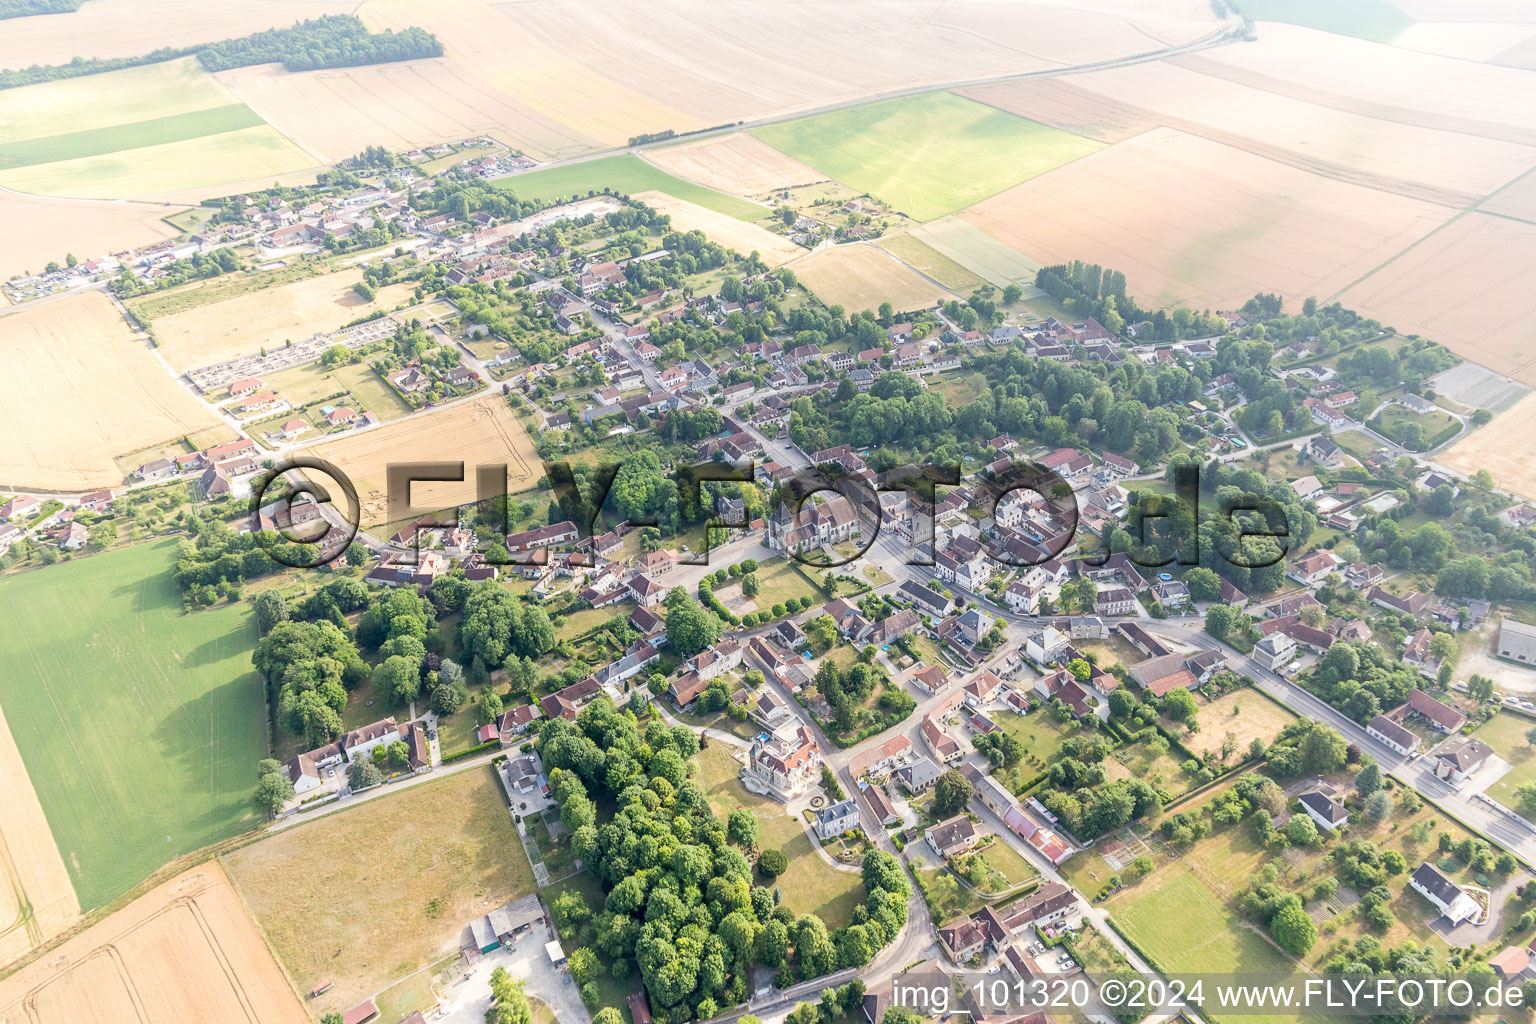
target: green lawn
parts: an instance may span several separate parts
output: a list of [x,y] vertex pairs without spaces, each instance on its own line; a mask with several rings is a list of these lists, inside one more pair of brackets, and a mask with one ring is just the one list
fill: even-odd
[[553,200],[580,196],[607,188],[623,194],[656,190],[743,220],[756,220],[764,215],[764,207],[674,177],[631,154],[622,154],[519,175],[501,180],[497,185],[526,200]]
[[753,130],[754,136],[849,186],[874,195],[906,215],[925,222],[946,215],[1098,149],[1101,144],[947,92],[941,91],[866,104]]
[[254,827],[259,820],[251,803],[255,763],[266,754],[263,692],[249,659],[256,637],[246,606],[238,603],[184,616],[172,574],[177,544],[166,541],[113,551],[0,581],[0,702],[84,908],[100,907],[175,857]]
[[759,849],[781,849],[789,860],[789,869],[776,883],[783,889],[784,903],[797,914],[815,914],[824,920],[830,930],[849,923],[854,908],[865,896],[860,874],[834,868],[816,852],[806,831],[799,821],[787,814],[783,803],[747,792],[737,777],[741,766],[721,744],[713,742],[698,756],[698,778],[716,814],[723,818],[740,806],[752,811],[759,821]]
[[[1397,404],[1393,404],[1386,407],[1372,424],[1381,433],[1413,450],[1425,450],[1441,432],[1456,425],[1455,419],[1447,413],[1439,410],[1417,414]],[[1417,424],[1422,431],[1422,445],[1408,445],[1404,440],[1404,430],[1410,424]]]
[[1512,765],[1512,769],[1487,789],[1488,795],[1509,807],[1518,806],[1514,794],[1519,786],[1536,779],[1536,750],[1525,740],[1525,733],[1536,723],[1516,715],[1500,713],[1496,715],[1477,730],[1476,737],[1489,745],[1500,756]]
[[[1252,931],[1236,912],[1211,893],[1208,885],[1185,866],[1176,863],[1160,869],[1153,886],[1138,887],[1136,898],[1111,910],[1111,920],[1135,942],[1160,970],[1178,973],[1288,975],[1296,972],[1296,965],[1272,944]],[[1279,1016],[1245,1016],[1244,1020],[1272,1022],[1297,1019]]]
[[1254,19],[1287,23],[1384,43],[1391,41],[1414,21],[1388,0],[1269,0],[1238,0],[1238,8],[1246,15]]

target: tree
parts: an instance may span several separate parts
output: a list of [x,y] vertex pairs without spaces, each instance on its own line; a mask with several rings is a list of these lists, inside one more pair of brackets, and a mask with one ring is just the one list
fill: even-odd
[[291,614],[289,607],[282,595],[274,591],[267,591],[257,596],[253,604],[259,633],[264,635],[280,622],[289,621]]
[[419,663],[404,655],[392,655],[379,664],[374,670],[373,679],[376,695],[387,705],[396,705],[408,703],[416,699],[420,685],[420,670]]
[[290,799],[295,795],[293,785],[286,771],[277,760],[268,758],[258,762],[258,782],[255,795],[257,805],[273,816],[279,813]]
[[584,985],[588,982],[594,980],[601,971],[601,966],[596,955],[592,949],[584,946],[572,951],[567,957],[567,967],[572,978],[577,985]]
[[1160,700],[1160,710],[1166,715],[1189,726],[1194,726],[1197,722],[1199,706],[1187,689],[1180,687],[1175,687]]
[[349,787],[354,790],[365,789],[378,784],[382,781],[382,774],[379,768],[370,761],[364,760],[354,761],[349,767],[347,775]]
[[1193,600],[1200,602],[1217,601],[1220,596],[1220,581],[1215,572],[1205,567],[1193,567],[1184,574],[1183,579]]
[[760,590],[760,583],[759,579],[755,573],[749,573],[741,577],[740,583],[743,596],[750,598],[756,597]]
[[1236,619],[1236,615],[1232,609],[1225,605],[1216,604],[1209,607],[1205,615],[1204,626],[1206,633],[1217,639],[1225,639],[1231,631]]
[[949,769],[940,776],[935,785],[933,804],[933,812],[940,817],[946,818],[961,812],[967,807],[974,792],[971,782],[956,769]]
[[724,624],[714,612],[706,610],[698,601],[677,587],[672,593],[681,595],[680,599],[668,598],[665,620],[669,645],[677,655],[688,659],[714,645],[723,633]]
[[782,874],[788,867],[787,858],[783,852],[776,849],[770,849],[762,852],[759,856],[757,864],[759,871],[766,877],[775,878]]
[[1293,897],[1275,915],[1271,922],[1271,934],[1277,944],[1283,949],[1295,956],[1304,956],[1310,951],[1316,939],[1316,927],[1297,899]]
[[532,1014],[524,989],[524,982],[520,979],[513,979],[504,968],[497,966],[491,975],[492,1006],[485,1013],[486,1024],[531,1024]]
[[749,810],[742,808],[736,808],[728,815],[727,835],[730,840],[741,846],[750,848],[755,846],[758,838],[758,824],[756,816]]
[[1364,801],[1363,816],[1366,821],[1372,824],[1379,824],[1383,822],[1390,816],[1393,804],[1390,795],[1382,790],[1378,789],[1370,794]]
[[1380,769],[1374,762],[1363,767],[1356,775],[1354,782],[1354,786],[1357,792],[1363,796],[1367,796],[1380,790],[1382,785]]
[[1303,773],[1308,774],[1326,775],[1338,770],[1346,763],[1348,745],[1341,735],[1330,727],[1317,724],[1304,737],[1299,748]]
[[1294,814],[1284,827],[1285,835],[1292,845],[1302,847],[1309,847],[1317,845],[1320,841],[1320,835],[1314,822],[1305,812]]

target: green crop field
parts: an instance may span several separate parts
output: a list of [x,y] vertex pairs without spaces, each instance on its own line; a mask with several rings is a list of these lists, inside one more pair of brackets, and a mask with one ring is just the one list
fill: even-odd
[[1101,148],[1100,143],[1028,120],[947,92],[936,92],[870,103],[752,130],[756,137],[848,186],[876,196],[908,216],[925,221],[941,217]]
[[313,166],[316,161],[267,124],[254,127],[100,155],[63,160],[0,171],[0,186],[23,192],[75,198],[120,199],[184,189],[201,188],[249,178],[266,180]]
[[238,103],[130,123],[35,138],[0,145],[0,169],[5,169],[106,154],[262,126],[265,122],[247,106]]
[[1254,19],[1288,23],[1382,43],[1389,42],[1413,23],[1412,19],[1388,0],[1350,0],[1346,4],[1334,0],[1238,0],[1238,6],[1244,14]]
[[911,234],[941,254],[998,287],[1016,284],[1024,285],[1026,297],[1042,294],[1034,286],[1035,276],[1041,265],[987,234],[969,222],[958,217],[947,217],[913,227]]
[[256,826],[258,819],[251,802],[256,762],[265,755],[264,700],[260,681],[249,661],[256,637],[246,604],[228,605],[184,616],[172,573],[177,544],[160,541],[85,558],[0,581],[0,702],[84,909],[105,904],[173,858]]
[[766,208],[675,177],[630,154],[622,154],[514,176],[496,182],[499,186],[526,200],[554,200],[585,196],[589,192],[608,189],[625,194],[656,190],[742,220],[756,220],[764,215]]
[[191,58],[32,85],[0,91],[0,139],[9,144],[21,140],[74,133],[225,106],[237,102],[235,94]]

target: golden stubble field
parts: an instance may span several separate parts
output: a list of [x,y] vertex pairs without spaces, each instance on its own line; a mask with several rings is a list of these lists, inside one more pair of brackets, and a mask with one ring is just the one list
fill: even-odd
[[123,481],[113,457],[221,424],[213,412],[176,383],[143,342],[137,340],[108,298],[99,291],[45,302],[0,316],[0,359],[16,384],[0,407],[0,480],[8,486],[67,491],[115,485]]
[[275,27],[285,27],[303,19],[352,11],[353,0],[222,0],[214,5],[193,0],[92,0],[77,11],[66,14],[10,19],[0,37],[0,67],[15,68],[68,63],[73,57],[136,57],[163,47],[179,48],[236,37]]
[[1330,295],[1384,263],[1453,215],[1446,207],[1324,177],[1197,136],[1159,127],[1024,183],[969,208],[961,216],[1009,246],[1046,264],[1082,258],[1124,271],[1132,293],[1145,303],[1184,302],[1199,309],[1237,306],[1259,292],[1276,292],[1289,299]]
[[761,197],[775,190],[827,181],[826,175],[783,153],[745,132],[736,132],[690,143],[653,149],[646,152],[645,159],[677,177],[745,197]]
[[0,982],[0,1024],[182,1024],[196,1020],[227,1024],[309,1024],[311,1019],[281,971],[220,865],[212,861],[175,877]]
[[647,191],[634,194],[631,198],[670,216],[672,228],[684,231],[701,231],[710,241],[744,254],[756,251],[769,267],[778,267],[805,254],[807,250],[781,236],[762,227],[658,191]]
[[[1536,147],[1395,122],[1274,93],[1165,62],[1152,62],[1073,76],[1068,88],[1144,112],[1146,119],[1320,173],[1419,198],[1429,198],[1464,207],[1536,166]],[[1016,101],[1028,96],[1032,83],[1012,83],[972,90],[968,94],[984,100],[995,93],[1001,107],[1030,116]],[[1102,111],[1087,96],[1088,106],[1077,120],[1092,121]]]
[[929,307],[955,297],[947,289],[927,279],[874,245],[854,243],[824,249],[795,262],[792,268],[799,281],[829,305],[841,305],[847,313],[877,309],[883,302],[890,302],[897,311],[912,311]]
[[535,447],[502,395],[496,393],[317,445],[303,453],[327,460],[349,476],[358,493],[364,526],[387,521],[387,466],[404,462],[465,462],[464,482],[418,483],[412,487],[411,502],[419,508],[438,510],[476,501],[476,465],[507,464],[508,493],[527,488],[543,474]]
[[390,285],[378,291],[373,301],[364,300],[352,288],[364,279],[361,269],[354,268],[199,306],[155,320],[153,324],[161,354],[178,372],[203,367],[239,356],[257,354],[261,349],[273,350],[291,342],[305,341],[317,333],[331,331],[370,313],[394,308],[409,298],[414,288],[409,284]]
[[81,910],[67,870],[9,728],[0,711],[0,772],[6,780],[6,810],[0,817],[0,966],[13,961],[67,928],[79,918]]
[[[533,876],[492,768],[478,767],[372,799],[279,832],[225,856],[223,863],[297,987],[307,992],[322,980],[334,981],[334,987],[310,1003],[315,1015],[346,1008],[389,985],[400,976],[458,950],[459,937],[473,918],[535,891]],[[360,837],[366,837],[366,853],[359,849]]]
[[312,153],[338,159],[372,143],[398,149],[482,133],[541,158],[556,158],[622,144],[634,135],[671,129],[680,132],[799,111],[906,88],[1120,57],[1195,38],[1216,27],[1210,8],[1180,0],[1079,7],[1067,4],[956,0],[937,10],[905,0],[804,0],[766,4],[753,0],[664,0],[639,6],[623,0],[566,0],[544,3],[444,0],[366,0],[357,11],[370,28],[399,30],[415,24],[435,33],[445,44],[445,58],[395,66],[286,75],[252,68],[220,76],[251,108]]
[[1530,500],[1536,500],[1536,461],[1530,457],[1529,439],[1536,435],[1536,393],[1531,393],[1482,427],[1470,433],[1435,457],[1436,461],[1470,476],[1480,469],[1487,469],[1497,486]]
[[176,235],[176,230],[161,218],[180,212],[185,207],[53,198],[0,191],[0,237],[6,240],[0,248],[0,280],[26,272],[38,273],[52,260],[63,264],[66,254],[73,253],[81,260],[151,244]]
[[1475,212],[1460,216],[1338,296],[1345,306],[1379,320],[1401,332],[1422,334],[1451,348],[1457,354],[1525,384],[1536,384],[1536,311],[1530,303],[1530,283],[1536,271],[1536,224]]
[[1536,145],[1536,128],[1529,115],[1536,102],[1536,72],[1455,59],[1286,24],[1264,23],[1256,41],[1216,48],[1170,59],[1174,63],[1210,74],[1333,107],[1405,123]]

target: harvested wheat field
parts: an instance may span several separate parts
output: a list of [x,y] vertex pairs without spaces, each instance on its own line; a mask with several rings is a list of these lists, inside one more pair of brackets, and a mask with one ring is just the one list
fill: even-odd
[[220,423],[211,410],[177,385],[144,343],[137,340],[110,301],[101,292],[89,292],[0,315],[0,358],[14,380],[29,382],[28,386],[15,388],[0,406],[0,480],[8,486],[69,491],[120,484],[123,479],[113,460],[115,455],[138,450]]
[[194,1020],[228,1024],[309,1024],[311,1019],[272,956],[220,865],[213,861],[190,870],[156,888],[0,983],[0,1024],[185,1024]]
[[1473,431],[1435,457],[1437,462],[1468,475],[1480,469],[1488,470],[1497,486],[1527,499],[1536,500],[1536,462],[1531,459],[1527,440],[1536,434],[1536,393],[1530,393],[1507,411],[1497,415],[1486,425]]
[[1331,295],[1392,257],[1452,215],[1443,207],[1330,179],[1171,129],[1156,129],[1023,184],[970,208],[963,217],[1028,257],[1050,264],[1080,258],[1124,271],[1131,293],[1147,303],[1186,303],[1201,309],[1238,305],[1259,292],[1276,292],[1289,299]]
[[163,47],[183,48],[236,37],[275,27],[286,27],[304,19],[352,11],[356,5],[350,0],[221,0],[217,5],[193,0],[91,0],[73,13],[10,19],[0,37],[0,67],[17,68],[68,63],[73,57],[136,57]]
[[1527,144],[1536,144],[1536,125],[1531,124],[1530,111],[1536,104],[1536,72],[1452,59],[1296,26],[1268,23],[1261,26],[1257,41],[1171,58],[1171,62],[1201,72],[1327,106],[1399,122]]
[[[229,874],[295,984],[305,992],[327,978],[335,987],[310,1002],[315,1016],[349,1007],[403,975],[458,950],[460,935],[472,919],[537,889],[493,768],[484,765],[387,794],[349,809],[326,814],[246,846],[224,857]],[[366,837],[367,851],[359,854],[359,837]]]
[[0,966],[11,962],[67,928],[79,918],[81,910],[67,870],[11,733],[0,711],[0,772],[7,781],[6,813],[0,817]]
[[1536,223],[1536,172],[1532,172],[1514,181],[1478,205],[1478,209],[1484,212]]
[[[1468,205],[1536,166],[1536,147],[1375,119],[1214,77],[1165,62],[1153,62],[1073,76],[1071,86],[1128,108],[1144,110],[1154,122],[1319,173],[1460,208]],[[1090,120],[1100,105],[1090,102],[1081,119]],[[1006,95],[1013,86],[996,87]]]
[[262,65],[222,72],[217,76],[246,104],[319,160],[335,163],[371,144],[401,151],[443,141],[486,135],[540,157],[569,156],[599,148],[599,142],[514,102],[464,65],[443,58],[355,68],[295,73],[284,72],[278,65]]
[[1536,384],[1536,311],[1530,303],[1530,282],[1536,271],[1536,224],[1473,212],[1454,220],[1338,296],[1347,306],[1403,332],[1424,334],[1464,357],[1526,384]]
[[0,279],[28,272],[40,272],[49,260],[62,263],[66,254],[73,253],[82,260],[144,246],[173,236],[178,232],[162,219],[185,209],[177,206],[157,206],[38,197],[0,190],[0,236],[7,241],[0,248]]
[[[386,469],[391,463],[444,461],[465,462],[464,482],[416,483],[409,499],[417,508],[439,510],[476,501],[476,465],[507,464],[508,493],[531,486],[543,472],[531,440],[500,394],[493,394],[315,446],[304,453],[330,461],[348,475],[358,492],[364,526],[388,522]],[[408,518],[410,512],[389,519]]]
[[647,150],[647,160],[675,176],[723,191],[746,197],[760,197],[775,190],[826,181],[826,175],[760,141],[746,132],[736,132],[696,142]]
[[1033,121],[1099,141],[1110,143],[1122,141],[1158,125],[1158,120],[1149,111],[1108,97],[1075,84],[1082,76],[1071,78],[1036,78],[954,90],[958,94]]
[[[876,94],[975,77],[1005,75],[1142,53],[1168,42],[1193,40],[1217,27],[1210,9],[1179,0],[1082,8],[1078,5],[957,0],[937,8],[904,0],[803,0],[766,4],[753,0],[667,0],[639,6],[623,0],[564,0],[558,3],[498,3],[476,0],[368,0],[359,13],[371,28],[425,27],[444,41],[447,62],[502,96],[524,114],[491,134],[538,156],[572,155],[571,137],[592,139],[586,148],[621,145],[634,135],[669,130],[680,132],[791,113]],[[358,109],[387,122],[384,107],[361,96]],[[271,122],[288,131],[284,119],[247,97]],[[544,122],[537,131],[527,121],[532,117]]]
[[804,254],[807,250],[759,225],[750,223],[659,191],[646,191],[633,194],[631,198],[669,216],[674,229],[685,231],[701,231],[710,241],[743,254],[756,251],[768,266],[777,267]]
[[956,296],[933,281],[928,280],[874,245],[855,243],[824,249],[796,262],[792,268],[800,282],[828,305],[839,305],[848,313],[877,309],[883,302],[890,302],[897,311],[913,311],[931,307]]
[[1502,22],[1427,22],[1412,25],[1393,39],[1392,44],[1397,47],[1464,60],[1489,61],[1510,48],[1513,41],[1530,37],[1536,30],[1536,26]]
[[153,324],[161,355],[178,371],[199,368],[239,356],[282,347],[287,341],[304,341],[317,333],[330,331],[370,313],[393,308],[407,300],[414,290],[411,284],[395,284],[379,290],[373,302],[363,299],[352,288],[364,279],[361,269],[354,268],[199,306],[155,320]]

